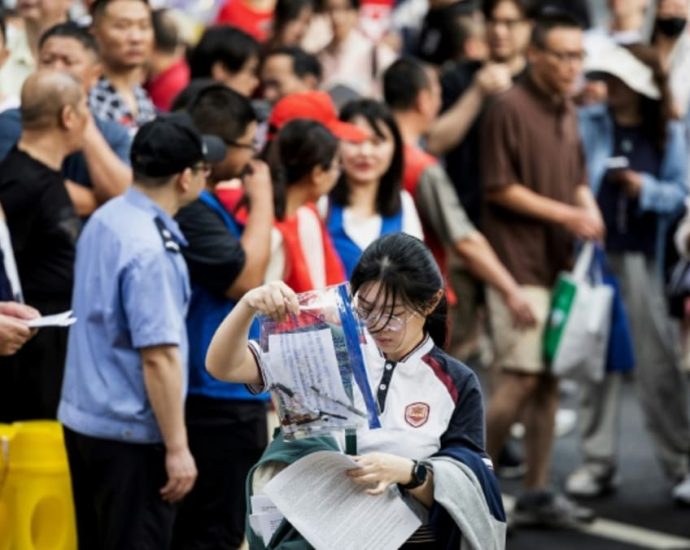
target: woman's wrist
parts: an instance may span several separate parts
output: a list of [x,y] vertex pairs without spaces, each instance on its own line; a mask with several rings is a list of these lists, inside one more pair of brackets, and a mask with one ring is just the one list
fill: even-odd
[[401,462],[400,473],[397,483],[402,486],[410,484],[414,479],[414,470],[416,463],[413,459],[405,459]]

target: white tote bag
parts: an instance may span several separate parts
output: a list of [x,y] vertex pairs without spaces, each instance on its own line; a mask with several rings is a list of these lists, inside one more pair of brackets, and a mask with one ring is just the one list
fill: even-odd
[[613,288],[603,283],[602,269],[594,257],[594,243],[589,241],[584,244],[578,256],[574,270],[570,273],[560,275],[576,286],[575,296],[554,358],[551,364],[551,372],[556,376],[597,382],[602,380],[604,376],[610,331],[614,292]]

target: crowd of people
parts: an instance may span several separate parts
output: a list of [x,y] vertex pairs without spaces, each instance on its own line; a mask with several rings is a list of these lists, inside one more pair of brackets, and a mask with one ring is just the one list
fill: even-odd
[[[258,345],[257,313],[280,319],[297,309],[296,294],[350,281],[354,308],[368,332],[362,347],[383,428],[362,431],[353,482],[368,485],[374,495],[395,484],[432,511],[442,503],[452,521],[435,518],[412,536],[405,548],[441,548],[463,536],[501,547],[505,518],[489,463],[499,466],[515,423],[524,424],[524,485],[508,523],[566,527],[593,520],[593,512],[577,500],[614,491],[619,480],[617,442],[624,372],[610,367],[601,383],[580,383],[579,417],[581,465],[567,477],[563,493],[551,486],[550,472],[560,385],[543,356],[543,340],[557,276],[572,269],[578,245],[595,240],[605,251],[608,268],[617,281],[633,337],[636,390],[654,451],[668,480],[669,499],[690,505],[690,453],[685,334],[690,323],[690,306],[679,320],[669,312],[665,291],[671,268],[690,254],[690,215],[686,215],[690,142],[690,0],[609,0],[606,7],[582,0],[219,0],[211,3],[188,0],[15,0],[0,15],[0,420],[56,419],[63,423],[81,548],[239,548],[245,537],[247,475],[285,443],[267,432],[272,374]],[[441,458],[463,463],[482,481],[492,525],[474,533],[460,501],[441,492],[460,478]],[[491,349],[485,395],[468,363],[484,339]],[[73,327],[29,328],[28,320],[72,309],[77,320]]]

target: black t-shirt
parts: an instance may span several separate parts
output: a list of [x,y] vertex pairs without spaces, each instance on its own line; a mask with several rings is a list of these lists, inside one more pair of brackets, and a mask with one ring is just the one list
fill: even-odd
[[[476,227],[481,228],[482,193],[480,165],[479,161],[481,157],[479,132],[481,113],[476,118],[459,144],[445,155],[445,163],[446,171],[451,180],[460,200],[470,219]],[[476,73],[482,66],[482,62],[472,61],[465,61],[450,66],[443,74],[441,78],[442,94],[442,112],[450,109],[472,84]],[[525,74],[524,70],[513,77],[513,81],[517,82]]]
[[[603,179],[597,198],[607,230],[606,235],[606,250],[613,252],[641,252],[652,258],[655,254],[656,244],[657,213],[640,210],[639,198],[629,198],[621,185],[613,181],[608,172]],[[642,127],[624,127],[614,124],[614,144],[613,157],[627,157],[629,169],[639,173],[647,173],[659,177],[662,159],[660,153]]]
[[188,242],[188,246],[183,248],[183,254],[189,269],[191,282],[219,295],[223,295],[239,276],[245,264],[245,253],[239,240],[232,234],[219,214],[201,200],[196,200],[178,212],[176,219],[184,235]]
[[21,151],[15,146],[0,165],[0,202],[5,210],[20,279],[25,297],[29,305],[51,300],[70,302],[73,283],[73,274],[75,255],[75,245],[81,225],[68,194],[61,174]]
[[[478,159],[480,154],[478,116],[465,136],[457,146],[446,154],[445,159],[446,171],[452,182],[458,196],[469,217],[478,228],[481,220],[481,192],[480,171]],[[441,78],[442,94],[442,111],[449,110],[471,85],[476,72],[482,67],[480,62],[462,62],[454,65],[444,72]]]

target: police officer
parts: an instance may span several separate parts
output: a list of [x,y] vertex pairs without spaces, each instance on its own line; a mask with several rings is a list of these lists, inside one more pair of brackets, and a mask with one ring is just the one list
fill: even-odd
[[65,427],[65,439],[71,472],[80,548],[97,549],[149,548],[159,550],[169,547],[176,503],[192,488],[198,471],[188,446],[183,410],[186,381],[187,338],[184,319],[190,296],[188,273],[179,248],[186,243],[172,216],[183,206],[196,199],[204,186],[209,164],[223,160],[226,146],[218,138],[199,135],[186,115],[168,115],[144,124],[134,139],[130,155],[134,176],[133,187],[124,195],[108,202],[90,218],[78,243],[73,308],[78,321],[70,333],[64,381],[58,415]]

